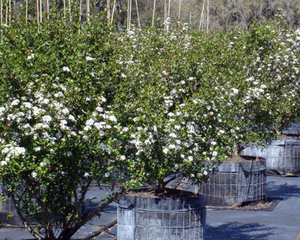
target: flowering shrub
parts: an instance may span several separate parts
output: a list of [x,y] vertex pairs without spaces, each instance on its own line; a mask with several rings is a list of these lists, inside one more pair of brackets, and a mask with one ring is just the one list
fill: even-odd
[[[58,20],[51,20],[40,27],[39,31],[33,26],[1,27],[0,55],[1,77],[0,121],[1,143],[1,179],[7,193],[13,200],[24,223],[36,238],[53,239],[68,239],[84,224],[128,189],[148,184],[160,191],[164,190],[168,182],[165,178],[174,173],[179,173],[197,183],[207,179],[209,174],[217,164],[245,145],[269,140],[299,114],[299,30],[294,33],[267,23],[261,26],[254,24],[248,32],[217,33],[209,34],[192,31],[185,25],[166,31],[160,27],[116,33],[106,25],[96,21],[84,28],[78,23],[68,23]],[[86,194],[93,183],[114,185],[113,173],[124,179],[116,190],[100,203],[96,211],[85,211]],[[36,225],[28,225],[28,221],[34,217]]]
[[[104,74],[106,63],[109,59],[111,49],[104,44],[114,39],[105,37],[111,33],[106,24],[96,23],[86,29],[91,35],[78,35],[77,25],[70,24],[65,29],[62,21],[54,21],[47,24],[39,32],[33,27],[16,26],[1,29],[3,36],[0,48],[2,73],[1,74],[0,136],[1,146],[0,177],[7,193],[15,205],[22,221],[30,232],[38,239],[68,239],[84,224],[100,212],[126,189],[126,185],[122,186],[97,203],[98,207],[88,208],[90,200],[86,195],[91,186],[114,185],[113,173],[119,171],[116,164],[119,160],[121,147],[119,138],[122,129],[115,115],[112,111],[109,96],[106,92]],[[99,41],[103,38],[100,45],[89,43],[94,41],[96,36]],[[29,224],[33,219],[35,224]]]

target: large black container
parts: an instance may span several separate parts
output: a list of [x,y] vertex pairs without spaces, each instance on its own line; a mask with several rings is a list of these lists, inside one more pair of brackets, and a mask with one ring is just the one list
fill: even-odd
[[225,162],[220,164],[216,173],[211,177],[207,183],[200,184],[200,193],[204,195],[206,199],[207,205],[212,206],[230,206],[236,204],[241,204],[245,202],[250,202],[254,201],[263,200],[266,198],[266,161],[262,160],[258,161],[251,160],[243,162]]
[[184,197],[172,198],[149,198],[130,196],[126,196],[120,199],[117,212],[118,222],[118,240],[200,240],[204,239],[204,229],[206,218],[205,198],[202,196]]

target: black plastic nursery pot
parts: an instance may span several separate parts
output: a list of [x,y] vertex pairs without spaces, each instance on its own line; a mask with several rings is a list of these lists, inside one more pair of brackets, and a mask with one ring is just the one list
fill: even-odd
[[200,240],[204,239],[204,230],[206,219],[205,197],[198,195],[194,196],[188,197],[164,198],[140,197],[134,196],[125,196],[120,199],[117,212],[118,225],[117,229],[118,235],[118,240],[188,240]]
[[266,180],[267,176],[266,171],[266,161],[262,159],[258,161],[251,160],[240,162],[225,162],[220,164],[216,173],[210,178],[208,182],[200,184],[200,193],[204,195],[208,206],[226,206],[239,205],[246,202],[251,202],[258,201],[266,199]]

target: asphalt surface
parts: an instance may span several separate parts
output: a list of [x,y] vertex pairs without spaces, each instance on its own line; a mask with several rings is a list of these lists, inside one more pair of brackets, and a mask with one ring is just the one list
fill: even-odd
[[[207,215],[205,233],[205,240],[292,240],[296,240],[300,226],[300,177],[295,177],[267,176],[267,197],[273,204],[271,208],[260,210],[236,210],[229,208],[207,208]],[[79,230],[73,239],[83,239],[88,236],[93,232],[96,236],[91,239],[100,240],[111,240],[116,239],[117,229],[117,204],[113,203],[102,213],[100,218],[95,217],[92,221],[89,222]],[[0,240],[26,240],[33,239],[31,235],[22,227],[5,227],[0,230]],[[105,194],[96,189],[92,189],[88,194],[99,198]]]

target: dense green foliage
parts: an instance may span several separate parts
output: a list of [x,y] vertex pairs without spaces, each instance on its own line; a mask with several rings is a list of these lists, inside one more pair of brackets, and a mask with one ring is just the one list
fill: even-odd
[[[84,224],[129,189],[147,184],[161,192],[167,183],[163,179],[173,173],[179,173],[197,183],[205,180],[218,163],[249,144],[264,143],[277,136],[284,127],[299,115],[299,55],[300,31],[289,31],[284,24],[277,25],[267,22],[262,25],[254,23],[248,31],[233,31],[227,34],[215,32],[210,34],[191,30],[184,24],[166,31],[163,27],[117,32],[105,23],[93,20],[89,23],[67,22],[58,18],[53,18],[40,25],[39,29],[34,25],[24,25],[20,22],[8,26],[1,26],[0,59],[0,125],[1,179],[8,196],[12,198],[25,225],[37,239],[68,239]],[[114,184],[119,181],[118,188],[99,203],[99,208],[85,209],[85,203],[92,201],[85,196],[92,184]],[[28,220],[36,219],[36,224],[28,226]],[[113,178],[117,174],[119,179]]]

